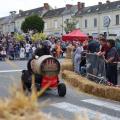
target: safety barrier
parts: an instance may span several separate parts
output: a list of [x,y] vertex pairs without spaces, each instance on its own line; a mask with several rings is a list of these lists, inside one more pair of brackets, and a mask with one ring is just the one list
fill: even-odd
[[[106,71],[105,62],[102,56],[98,56],[97,54],[93,53],[87,53],[86,56],[86,67],[87,65],[86,70],[87,78],[95,81],[99,83],[106,84],[108,84],[108,82],[106,78]],[[117,64],[115,70],[116,68],[117,74],[117,81],[119,85],[120,83],[120,63],[118,62],[119,63],[115,63]]]

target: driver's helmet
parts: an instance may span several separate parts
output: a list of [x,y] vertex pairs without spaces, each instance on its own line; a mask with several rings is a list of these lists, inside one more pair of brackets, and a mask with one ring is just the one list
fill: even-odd
[[46,40],[42,42],[42,47],[45,48],[49,48],[49,50],[52,44],[49,40]]

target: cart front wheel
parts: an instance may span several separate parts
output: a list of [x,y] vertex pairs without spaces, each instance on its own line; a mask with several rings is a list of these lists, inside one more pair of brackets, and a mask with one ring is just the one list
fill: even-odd
[[58,86],[58,94],[60,97],[64,97],[66,94],[66,85],[64,83],[60,83]]

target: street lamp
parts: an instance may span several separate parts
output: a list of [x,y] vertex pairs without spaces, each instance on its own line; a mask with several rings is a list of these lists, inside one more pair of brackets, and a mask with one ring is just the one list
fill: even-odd
[[14,25],[14,31],[12,32],[15,32],[15,18],[16,11],[10,11],[11,19],[11,23],[13,23]]

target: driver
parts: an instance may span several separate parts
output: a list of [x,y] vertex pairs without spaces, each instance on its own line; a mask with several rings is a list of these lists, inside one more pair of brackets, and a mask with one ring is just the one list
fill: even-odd
[[[23,70],[22,73],[22,83],[23,81],[25,86],[26,84],[26,86],[30,91],[31,87],[32,75],[33,72],[31,68],[31,61],[34,59],[36,59],[44,55],[50,55],[51,42],[48,40],[46,40],[41,43],[41,47],[37,48],[34,53],[31,59],[28,61],[27,66],[27,70]],[[42,77],[41,75],[35,74],[35,83],[41,83]],[[24,90],[24,85],[23,88]],[[39,86],[38,88],[40,88]]]

